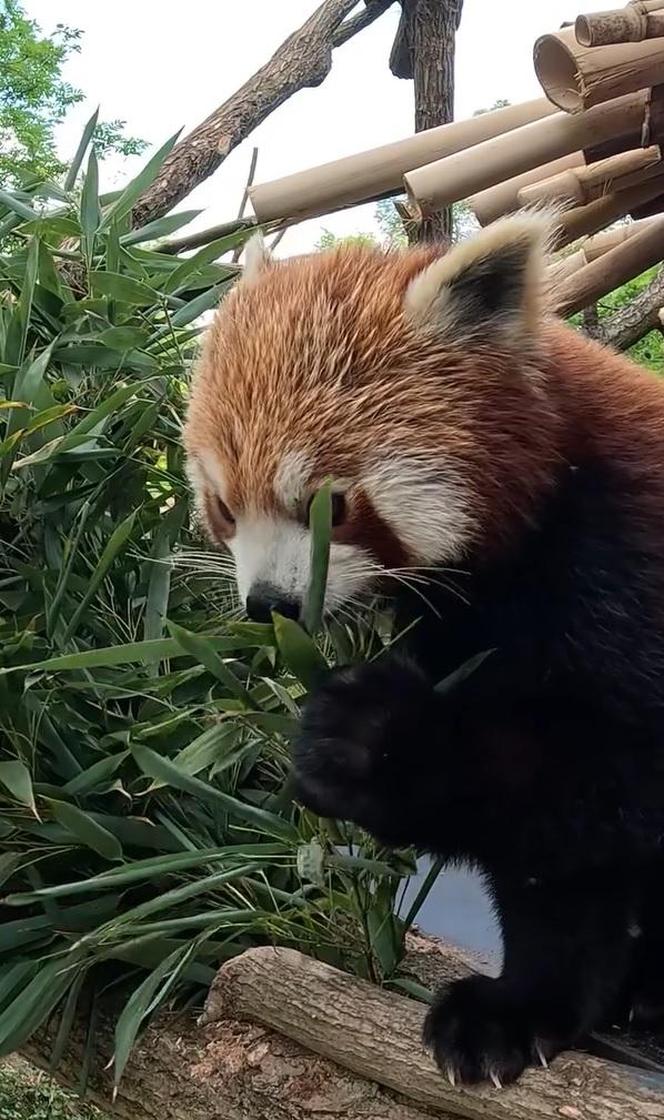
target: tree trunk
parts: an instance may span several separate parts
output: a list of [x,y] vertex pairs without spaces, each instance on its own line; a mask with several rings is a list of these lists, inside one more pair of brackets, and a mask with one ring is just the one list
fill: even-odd
[[[415,106],[415,131],[418,132],[448,123],[454,119],[454,79],[455,37],[461,18],[463,0],[402,0],[402,17],[391,59],[391,68],[398,77],[413,77]],[[453,232],[452,210],[449,208],[421,221],[418,240],[450,240]]]
[[587,333],[605,345],[621,350],[625,350],[634,345],[650,331],[661,327],[659,312],[664,305],[664,269],[662,269],[645,289],[609,317],[600,321],[597,327]]
[[140,227],[164,215],[216,170],[232,150],[278,107],[300,89],[320,85],[331,69],[333,48],[342,44],[370,23],[389,7],[393,0],[369,0],[364,10],[346,20],[348,13],[356,6],[357,0],[325,0],[304,24],[284,41],[269,61],[234,94],[182,140],[170,154],[157,177],[138,202],[132,214],[133,226]]

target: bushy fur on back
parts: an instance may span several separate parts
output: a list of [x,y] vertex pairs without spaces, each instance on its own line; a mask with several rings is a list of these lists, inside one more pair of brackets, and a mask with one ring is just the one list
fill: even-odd
[[[652,1023],[664,1009],[664,383],[550,318],[543,299],[547,222],[537,215],[510,218],[442,257],[430,248],[391,254],[356,246],[277,264],[256,251],[249,278],[223,303],[209,335],[194,384],[185,438],[199,508],[213,539],[227,544],[236,559],[239,590],[251,612],[269,619],[272,606],[297,614],[308,574],[307,500],[326,476],[333,476],[338,499],[331,556],[329,610],[352,600],[385,575],[424,570],[431,611],[400,585],[394,606],[410,629],[407,648],[376,662],[332,673],[307,702],[294,758],[299,798],[322,815],[350,818],[390,844],[416,844],[451,860],[470,859],[486,873],[504,932],[502,976],[462,981],[439,995],[427,1021],[426,1040],[451,1080],[508,1082],[622,1013]],[[483,652],[486,660],[450,694],[435,693],[434,682]]]

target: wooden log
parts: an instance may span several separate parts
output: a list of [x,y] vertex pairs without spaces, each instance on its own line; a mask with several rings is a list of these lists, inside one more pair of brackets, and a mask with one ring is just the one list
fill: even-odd
[[624,8],[588,14],[578,15],[575,25],[575,35],[579,44],[585,47],[594,47],[627,42],[638,42],[664,35],[664,11],[648,12],[638,0],[637,3],[629,4]]
[[650,226],[611,250],[569,277],[556,288],[556,308],[560,315],[568,315],[580,310],[661,261],[664,257],[664,216],[653,222]]
[[614,229],[607,230],[590,237],[583,244],[583,251],[588,263],[596,259],[635,235],[651,223],[653,219],[646,219],[620,226]]
[[261,223],[285,219],[299,220],[327,213],[393,193],[400,193],[404,172],[555,113],[554,107],[544,98],[506,107],[473,118],[441,126],[366,152],[359,153],[269,182],[255,185],[250,189],[250,197],[257,220]]
[[576,113],[627,94],[660,84],[664,70],[664,40],[660,39],[589,48],[578,43],[573,29],[567,29],[538,38],[534,47],[534,65],[537,76],[547,97],[560,108],[570,113]]
[[658,144],[645,149],[636,149],[584,167],[577,167],[525,186],[519,191],[518,198],[521,206],[563,200],[582,206],[609,191],[622,190],[656,176],[664,170],[661,160],[661,152]]
[[646,92],[640,91],[577,115],[561,113],[531,123],[410,171],[403,176],[409,197],[424,216],[501,182],[577,151],[588,144],[624,134],[631,134],[641,129],[646,103]]
[[559,248],[575,241],[580,238],[593,235],[619,219],[631,213],[634,208],[660,195],[664,187],[664,172],[657,178],[626,190],[608,194],[581,207],[577,207],[564,213],[559,220],[559,233],[556,243]]
[[575,1053],[561,1055],[548,1070],[528,1070],[516,1085],[500,1093],[490,1086],[452,1088],[420,1043],[425,1006],[334,969],[290,949],[259,948],[248,951],[223,966],[213,984],[203,1019],[207,1023],[230,1018],[262,1023],[364,1077],[369,1077],[418,1103],[473,1120],[607,1120],[611,1115],[624,1120],[664,1120],[664,1097],[637,1072]]
[[540,167],[535,168],[499,183],[494,186],[479,192],[468,199],[468,203],[479,223],[484,227],[503,215],[519,209],[519,192],[523,187],[584,164],[584,156],[582,151],[578,151]]

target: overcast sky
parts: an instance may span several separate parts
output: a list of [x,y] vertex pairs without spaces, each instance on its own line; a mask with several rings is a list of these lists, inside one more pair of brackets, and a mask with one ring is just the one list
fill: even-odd
[[[192,128],[236,90],[316,7],[320,0],[113,0],[25,0],[26,11],[48,31],[59,21],[83,30],[82,50],[67,63],[65,77],[85,92],[86,102],[72,111],[58,138],[63,157],[73,153],[84,122],[99,103],[104,117],[126,119],[128,131],[158,146],[179,127]],[[413,102],[412,83],[393,78],[387,63],[397,24],[399,5],[395,5],[371,26],[334,53],[333,69],[321,87],[301,91],[275,112],[222,165],[217,173],[196,190],[181,208],[204,208],[205,212],[190,229],[201,228],[236,216],[253,144],[259,146],[258,182],[404,137],[412,132]],[[583,12],[607,8],[606,0],[465,0],[461,27],[457,37],[456,118],[461,119],[503,97],[515,103],[541,94],[531,63],[534,38]],[[310,248],[324,225],[338,233],[372,227],[372,206],[309,222],[289,231],[282,245],[284,254]],[[103,185],[122,183],[129,169],[109,160],[102,175]]]

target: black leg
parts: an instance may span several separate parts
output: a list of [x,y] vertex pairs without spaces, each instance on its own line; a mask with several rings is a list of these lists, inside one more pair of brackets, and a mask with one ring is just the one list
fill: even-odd
[[504,966],[499,979],[477,976],[454,983],[438,997],[427,1018],[425,1038],[442,1070],[454,1081],[473,1082],[489,1078],[497,1085],[514,1081],[528,1064],[544,1064],[595,1026],[615,998],[630,964],[632,945],[628,929],[631,900],[630,887],[616,874],[587,874],[576,879],[545,884],[537,882],[516,885],[499,880],[494,883],[496,901],[500,914],[504,940]]

